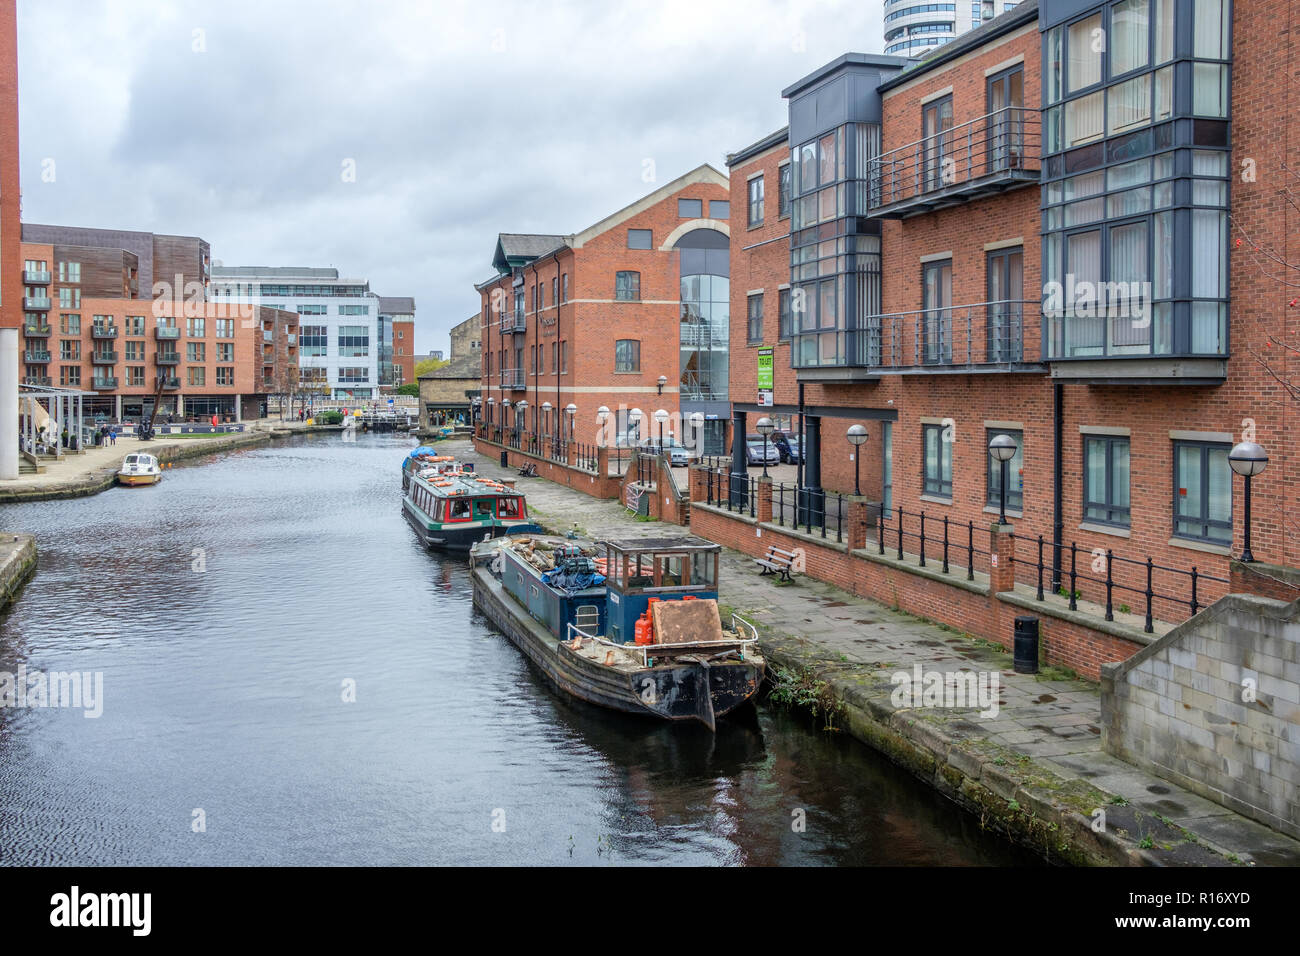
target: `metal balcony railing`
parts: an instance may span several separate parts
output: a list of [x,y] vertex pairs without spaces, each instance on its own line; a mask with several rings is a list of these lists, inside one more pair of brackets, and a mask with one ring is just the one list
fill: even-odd
[[112,325],[94,325],[92,328],[92,338],[105,340],[117,338],[119,331],[117,327]]
[[180,379],[176,377],[169,377],[164,380],[164,389],[169,390],[175,390],[180,388]]
[[52,386],[52,378],[49,376],[24,376],[22,381],[24,385],[45,386]]
[[115,351],[95,350],[91,352],[92,364],[104,364],[111,365],[116,363],[118,359],[118,355]]
[[24,297],[24,309],[31,311],[49,311],[51,307],[51,300],[47,297]]
[[26,337],[48,337],[51,333],[51,327],[47,324],[36,324],[34,325],[25,325],[23,330]]
[[35,270],[24,270],[23,277],[24,284],[41,285],[48,285],[51,281],[51,274],[49,271]]
[[33,350],[24,352],[24,361],[28,363],[37,364],[45,364],[51,362],[51,353],[47,350]]
[[175,366],[179,364],[180,360],[179,353],[173,352],[159,352],[155,354],[155,363],[161,366]]
[[[977,369],[1016,369],[1028,364],[1040,362],[1037,332],[1038,301],[1006,300],[908,312],[867,316],[862,320],[863,327],[830,334],[843,336],[842,352],[831,362],[825,352],[801,348],[801,338],[817,338],[828,333],[797,333],[791,346],[796,368],[818,368],[835,365],[879,370],[883,373],[919,373]],[[816,365],[799,363],[799,357],[807,352],[819,359]],[[1034,341],[1026,341],[1025,315],[1032,317],[1028,327]]]
[[92,380],[92,387],[96,390],[107,390],[116,389],[118,385],[118,379],[115,377],[94,377]]
[[870,214],[878,217],[899,218],[1038,181],[1041,144],[1041,121],[1038,109],[1007,107],[883,154],[870,162]]
[[500,373],[500,384],[502,388],[521,389],[525,388],[524,375],[524,369],[503,369]]
[[161,340],[172,340],[179,339],[180,333],[179,328],[174,326],[155,326],[156,339]]
[[522,316],[516,316],[513,314],[503,315],[501,322],[501,334],[525,333],[527,329],[526,317]]

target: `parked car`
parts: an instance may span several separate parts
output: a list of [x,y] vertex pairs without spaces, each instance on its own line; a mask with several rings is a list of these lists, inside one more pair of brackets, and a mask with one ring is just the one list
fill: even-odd
[[[668,457],[671,466],[688,466],[694,453],[670,436],[662,440],[662,447],[664,452]],[[657,439],[651,440],[642,441],[639,447],[647,452],[658,452],[661,442]]]
[[797,434],[778,431],[770,435],[770,441],[777,446],[780,454],[780,462],[785,463],[798,463],[802,461],[801,440]]
[[[746,450],[747,462],[752,465],[775,464],[780,463],[780,453],[778,448],[770,439],[765,442],[763,436],[759,434],[746,435]],[[766,444],[766,458],[764,458],[765,446]]]

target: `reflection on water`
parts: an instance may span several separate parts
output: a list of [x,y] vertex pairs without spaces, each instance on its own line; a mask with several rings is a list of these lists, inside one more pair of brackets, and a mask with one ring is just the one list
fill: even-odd
[[[623,717],[558,698],[507,641],[472,609],[465,561],[422,551],[400,515],[398,466],[410,442],[396,436],[362,436],[354,443],[311,437],[169,471],[159,487],[112,490],[96,497],[7,507],[2,526],[37,534],[40,571],[0,623],[0,672],[73,670],[103,673],[104,713],[94,720],[73,709],[0,709],[0,862],[23,864],[176,864],[831,863],[974,864],[1029,862],[921,785],[852,741],[825,737],[795,718],[759,707],[723,723],[717,735]],[[799,810],[806,818],[805,833],[791,828]]]

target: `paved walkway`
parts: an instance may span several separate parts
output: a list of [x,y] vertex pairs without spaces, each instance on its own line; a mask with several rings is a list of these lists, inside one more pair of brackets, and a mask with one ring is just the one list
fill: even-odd
[[[891,676],[920,664],[925,671],[997,671],[999,688],[997,716],[982,717],[972,708],[912,710],[907,723],[925,723],[951,764],[978,759],[985,781],[1005,779],[1005,797],[1014,805],[1026,788],[1053,793],[1057,807],[1093,821],[1096,810],[1104,810],[1107,832],[1124,844],[1139,861],[1165,865],[1247,863],[1300,865],[1300,843],[1101,752],[1099,686],[1046,667],[1039,675],[1015,674],[1008,654],[997,646],[858,597],[820,581],[798,576],[795,584],[779,586],[759,573],[751,557],[723,548],[719,602],[759,625],[766,656],[810,667],[840,695],[873,712],[894,712]],[[635,520],[619,502],[598,500],[543,479],[526,479],[475,452],[468,440],[455,439],[440,447],[475,463],[479,471],[494,477],[515,477],[537,522],[559,533],[577,526],[586,537],[615,539],[682,537],[688,530],[668,523]]]

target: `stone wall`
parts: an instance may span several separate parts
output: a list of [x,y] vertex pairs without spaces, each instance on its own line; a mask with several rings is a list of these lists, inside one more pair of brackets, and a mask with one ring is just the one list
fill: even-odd
[[1300,600],[1289,604],[1253,595],[1230,594],[1124,662],[1102,666],[1102,741],[1107,752],[1289,835],[1300,838],[1300,647]]

